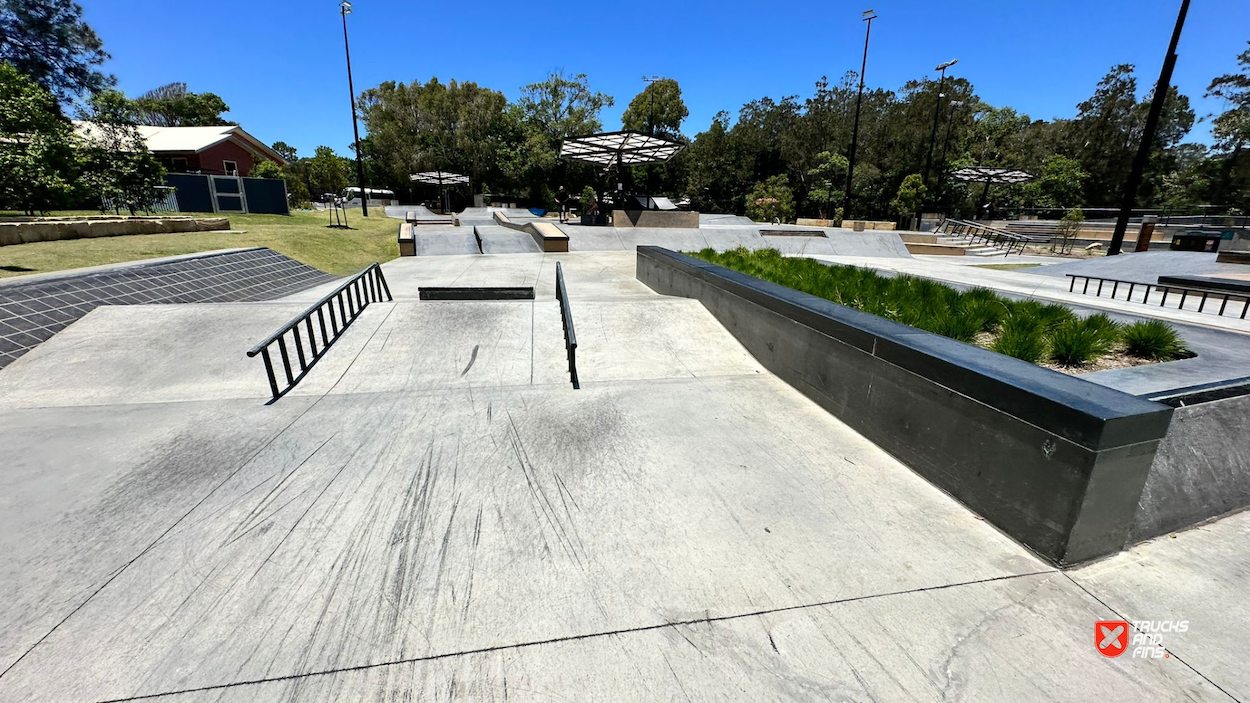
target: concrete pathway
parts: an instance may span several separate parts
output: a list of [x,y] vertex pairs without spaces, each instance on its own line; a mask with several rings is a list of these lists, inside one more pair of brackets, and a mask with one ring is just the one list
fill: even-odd
[[[633,279],[633,252],[407,258],[383,266],[396,301],[370,306],[296,391],[270,406],[259,363],[242,352],[313,292],[274,303],[164,307],[164,314],[113,318],[119,311],[97,310],[0,373],[0,442],[6,449],[0,507],[0,701],[513,700],[743,700],[1226,701],[1250,691],[1244,661],[1245,525],[1240,516],[1123,555],[1154,570],[1117,569],[1111,561],[1065,574],[1046,565],[760,367],[697,302],[657,295]],[[1193,623],[1167,659],[1104,658],[1092,643],[1095,621],[1116,619],[1130,608],[1137,618],[1187,617]],[[535,285],[536,301],[431,303],[416,300],[419,285]],[[560,317],[552,289],[556,260],[564,263],[579,339],[580,391],[567,384]],[[1134,588],[1176,580],[1144,599]]]

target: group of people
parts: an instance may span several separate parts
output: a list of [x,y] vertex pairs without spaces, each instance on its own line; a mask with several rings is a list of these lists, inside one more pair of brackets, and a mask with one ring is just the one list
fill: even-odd
[[[563,224],[569,221],[570,206],[573,198],[564,185],[559,186],[555,195],[555,201],[557,205],[559,214],[559,222]],[[599,213],[600,207],[599,198],[591,191],[590,201],[581,203],[583,215],[595,216]],[[624,192],[618,184],[618,191],[615,202],[624,203]]]

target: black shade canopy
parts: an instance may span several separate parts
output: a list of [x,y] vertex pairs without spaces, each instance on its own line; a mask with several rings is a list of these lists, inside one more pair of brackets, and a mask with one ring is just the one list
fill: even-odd
[[1012,184],[1025,183],[1036,180],[1035,176],[1019,169],[992,167],[973,166],[959,169],[952,173],[951,177],[958,181],[999,184]]
[[613,164],[628,165],[666,162],[686,146],[682,143],[629,130],[565,138],[561,147],[560,158],[605,166]]
[[469,183],[469,178],[465,175],[451,172],[441,171],[428,171],[410,175],[410,180],[416,182],[421,183],[443,185],[452,184]]

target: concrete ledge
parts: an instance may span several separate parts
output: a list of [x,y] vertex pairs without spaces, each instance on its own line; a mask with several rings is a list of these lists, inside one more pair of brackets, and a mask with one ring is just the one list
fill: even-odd
[[569,236],[553,224],[544,222],[535,222],[521,223],[513,222],[506,214],[497,211],[493,215],[494,219],[499,225],[530,234],[543,252],[569,252]]
[[913,254],[928,255],[965,256],[968,248],[954,245],[948,245],[933,243],[921,243],[909,241],[905,236],[904,239],[905,245],[909,253]]
[[1250,394],[1177,407],[1166,436],[1161,444],[1145,485],[1131,536],[1133,542],[1165,534],[1250,506],[1250,432]]
[[1152,460],[1171,419],[1171,408],[855,310],[657,247],[638,247],[637,278],[659,293],[698,299],[768,369],[942,489],[1051,562],[1066,566],[1114,553],[1125,546]]
[[699,213],[695,211],[671,210],[664,211],[658,210],[627,210],[613,209],[611,213],[613,226],[618,228],[627,227],[678,228],[696,229],[700,228]]
[[230,229],[229,219],[222,217],[200,218],[179,217],[159,218],[108,218],[60,219],[17,221],[0,222],[0,246],[71,239],[134,235],[139,234],[180,233]]
[[399,226],[398,239],[399,249],[401,257],[410,257],[416,255],[415,238],[414,226],[408,222],[404,222]]

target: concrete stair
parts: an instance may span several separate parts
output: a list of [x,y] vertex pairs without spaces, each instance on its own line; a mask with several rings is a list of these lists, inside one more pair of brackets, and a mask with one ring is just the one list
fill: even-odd
[[899,233],[910,253],[914,255],[976,256],[981,257],[1003,256],[1003,251],[997,248],[980,244],[971,244],[961,237],[936,233]]

